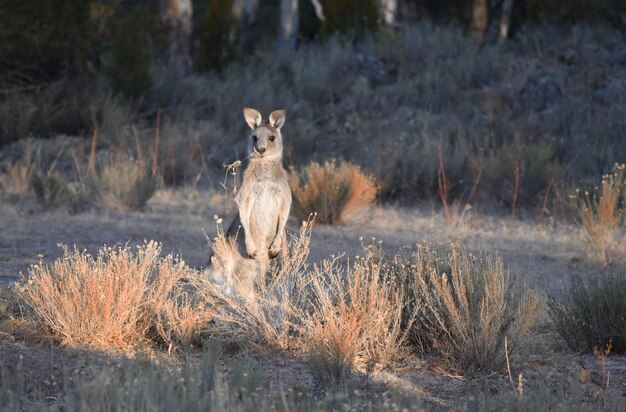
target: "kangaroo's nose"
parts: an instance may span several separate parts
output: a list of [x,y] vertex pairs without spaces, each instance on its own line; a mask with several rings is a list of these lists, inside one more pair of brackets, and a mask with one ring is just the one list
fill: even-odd
[[262,154],[265,153],[266,149],[266,147],[262,146],[261,146],[257,148],[258,152]]

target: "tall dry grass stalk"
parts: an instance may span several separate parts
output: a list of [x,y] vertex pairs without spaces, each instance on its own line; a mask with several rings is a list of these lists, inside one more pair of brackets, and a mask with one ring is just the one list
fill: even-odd
[[613,172],[603,176],[600,189],[599,198],[597,193],[591,195],[586,190],[582,196],[577,189],[577,195],[573,196],[575,200],[575,208],[578,214],[577,222],[583,229],[585,242],[591,255],[599,262],[604,265],[612,263],[617,257],[618,252],[615,238],[615,231],[618,225],[623,221],[624,209],[620,205],[625,184],[624,177],[625,164],[615,164]]
[[31,177],[36,173],[40,171],[38,156],[35,156],[32,149],[27,146],[24,150],[24,154],[20,160],[9,166],[6,173],[0,174],[0,188],[7,193],[25,193],[31,190]]
[[474,256],[465,250],[457,243],[435,246],[426,243],[418,246],[410,258],[411,280],[417,313],[417,320],[414,324],[414,337],[421,350],[432,351],[452,367],[468,371],[497,369],[505,362],[504,339],[508,336],[508,347],[511,351],[532,325],[542,305],[539,295],[528,287],[520,297],[513,292],[514,281],[506,275],[502,259],[498,257]]
[[21,296],[39,318],[63,344],[85,345],[103,349],[129,349],[148,341],[162,342],[169,347],[189,345],[198,339],[197,333],[212,318],[210,309],[195,297],[193,287],[195,274],[184,262],[171,256],[160,258],[161,246],[151,241],[139,247],[134,255],[128,246],[115,248],[104,246],[95,258],[85,251],[71,250],[64,246],[64,256],[48,265],[32,265],[20,288]]
[[376,197],[378,190],[374,182],[373,178],[363,173],[359,166],[343,161],[338,164],[333,160],[321,164],[313,162],[306,166],[300,171],[291,173],[289,182],[293,195],[292,213],[299,219],[303,220],[313,213],[317,213],[316,222],[333,225],[344,223],[346,218],[358,211],[371,205]]

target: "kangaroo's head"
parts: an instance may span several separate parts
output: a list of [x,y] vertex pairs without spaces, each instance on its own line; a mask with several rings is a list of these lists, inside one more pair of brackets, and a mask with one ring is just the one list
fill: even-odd
[[249,138],[248,150],[250,157],[261,160],[274,160],[281,159],[283,151],[282,136],[280,130],[284,123],[287,112],[283,109],[275,110],[270,113],[268,120],[263,119],[260,112],[251,108],[243,108],[244,117],[252,132]]

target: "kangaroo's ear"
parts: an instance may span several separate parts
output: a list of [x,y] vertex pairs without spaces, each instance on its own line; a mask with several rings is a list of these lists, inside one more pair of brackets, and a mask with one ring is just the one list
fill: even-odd
[[269,122],[271,126],[277,129],[280,129],[283,125],[285,121],[286,115],[286,110],[284,109],[278,109],[270,113],[269,118]]
[[262,120],[262,118],[261,113],[254,109],[250,108],[244,108],[243,111],[244,117],[246,121],[246,122],[252,130],[253,130],[261,124]]

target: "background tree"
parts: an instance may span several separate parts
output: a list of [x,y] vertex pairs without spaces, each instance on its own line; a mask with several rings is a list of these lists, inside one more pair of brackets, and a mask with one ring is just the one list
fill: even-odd
[[190,48],[192,29],[193,6],[191,0],[166,0],[163,11],[162,18],[169,30],[169,44],[167,61],[169,66],[180,76],[188,74],[192,66],[192,60],[190,52]]
[[296,46],[296,42],[299,28],[299,0],[280,0],[280,19],[278,41],[278,51],[294,50]]

